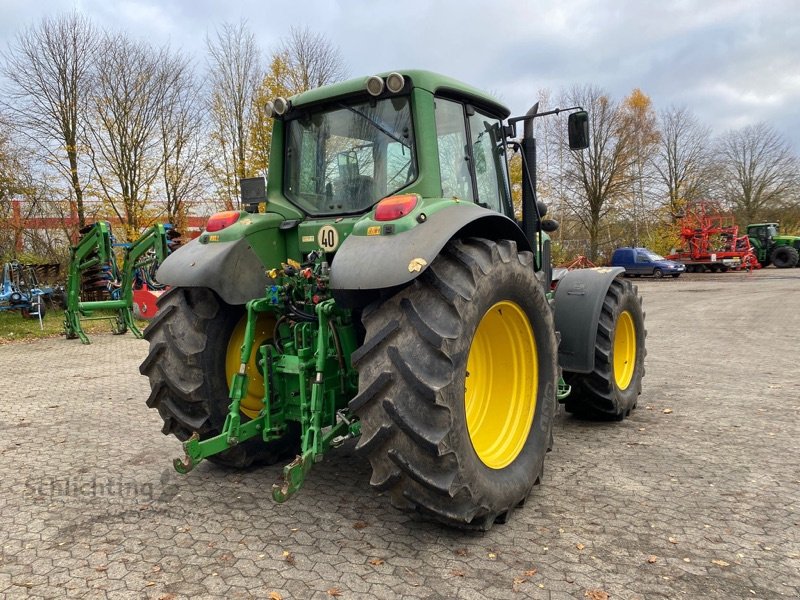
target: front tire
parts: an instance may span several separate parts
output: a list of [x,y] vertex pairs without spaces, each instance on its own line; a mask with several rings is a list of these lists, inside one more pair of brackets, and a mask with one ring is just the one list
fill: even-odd
[[[150,343],[149,353],[139,371],[150,378],[151,392],[146,405],[157,409],[164,422],[162,433],[173,434],[183,442],[196,431],[202,440],[217,435],[222,431],[229,405],[226,361],[230,361],[236,345],[234,338],[240,329],[244,313],[243,307],[225,304],[212,290],[204,288],[173,288],[160,296],[157,302],[160,310],[144,332],[144,336]],[[267,444],[255,437],[207,459],[222,465],[241,468],[254,464],[272,464],[297,452],[297,430],[292,430],[280,439]],[[248,397],[242,400],[243,421],[247,419]],[[252,364],[249,389],[258,384]],[[266,331],[255,343],[264,342]]]
[[623,420],[635,406],[641,391],[644,374],[645,342],[646,333],[641,299],[635,286],[621,279],[614,279],[605,296],[598,325],[594,352],[595,360],[593,371],[587,374],[579,373],[564,373],[565,380],[573,389],[566,403],[566,410],[583,418],[603,420]]
[[533,269],[533,255],[528,252],[518,253],[514,242],[471,239],[451,242],[414,283],[383,303],[368,308],[363,318],[366,329],[365,344],[352,356],[353,364],[359,373],[359,392],[349,406],[361,418],[362,434],[357,448],[368,457],[373,469],[371,485],[388,492],[394,505],[401,509],[414,510],[449,525],[486,530],[496,521],[503,521],[523,502],[542,475],[544,456],[551,446],[557,376],[556,345],[552,313]]

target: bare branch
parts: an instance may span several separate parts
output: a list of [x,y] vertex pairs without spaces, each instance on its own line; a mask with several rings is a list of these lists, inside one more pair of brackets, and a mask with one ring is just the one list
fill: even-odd
[[45,18],[38,24],[20,32],[3,56],[5,60],[4,72],[10,84],[5,91],[9,99],[8,108],[19,131],[36,144],[41,152],[67,181],[75,199],[80,226],[84,224],[84,195],[87,176],[81,172],[83,150],[79,144],[87,119],[86,109],[90,91],[92,72],[97,49],[98,31],[88,19],[75,11],[62,16]]

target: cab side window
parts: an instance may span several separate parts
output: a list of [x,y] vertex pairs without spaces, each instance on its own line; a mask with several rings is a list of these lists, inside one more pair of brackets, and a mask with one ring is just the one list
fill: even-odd
[[469,118],[469,125],[472,151],[479,204],[485,207],[498,212],[504,212],[504,206],[507,194],[506,167],[504,152],[505,148],[500,121],[476,111]]
[[469,159],[465,121],[464,105],[444,99],[438,97],[435,102],[435,112],[442,191],[442,198],[456,198],[474,201],[474,194],[471,175],[469,169]]

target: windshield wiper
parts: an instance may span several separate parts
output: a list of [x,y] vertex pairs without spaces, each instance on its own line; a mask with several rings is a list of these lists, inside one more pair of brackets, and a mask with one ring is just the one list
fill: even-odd
[[410,141],[402,139],[373,119],[364,113],[348,105],[339,103],[339,106],[348,110],[360,116],[374,126],[380,131],[395,141],[406,147],[410,148],[411,146]]

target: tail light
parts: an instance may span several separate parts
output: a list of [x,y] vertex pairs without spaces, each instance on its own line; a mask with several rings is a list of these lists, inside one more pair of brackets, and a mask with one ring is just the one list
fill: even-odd
[[206,225],[206,230],[209,232],[219,231],[234,224],[239,218],[241,214],[239,211],[225,211],[214,214],[210,217]]
[[377,204],[375,211],[375,219],[378,221],[391,221],[402,217],[410,213],[416,206],[418,199],[416,195],[412,194],[406,194],[388,197],[382,200]]

